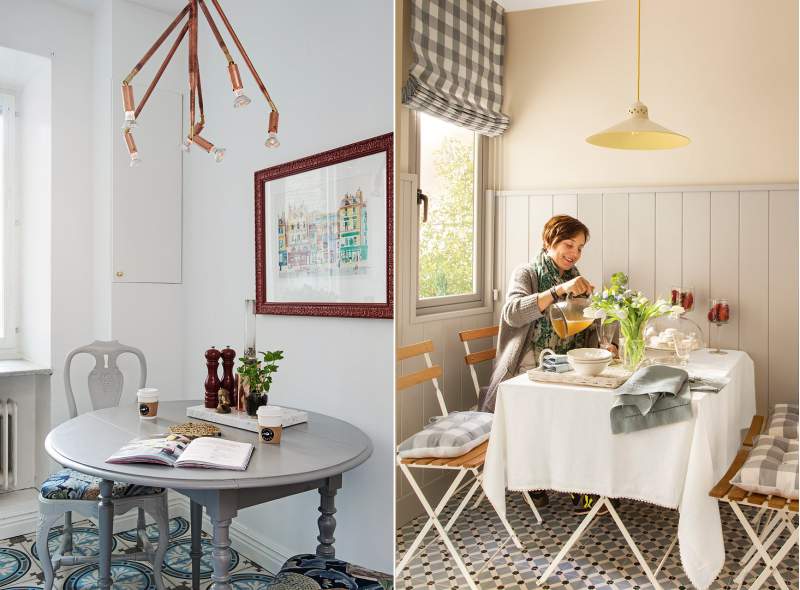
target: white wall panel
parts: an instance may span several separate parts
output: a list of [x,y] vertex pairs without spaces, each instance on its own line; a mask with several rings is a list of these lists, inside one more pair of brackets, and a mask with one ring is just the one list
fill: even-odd
[[[731,312],[728,324],[722,326],[714,337],[718,337],[721,348],[739,349],[739,266],[736,262],[739,254],[739,231],[731,231],[732,228],[739,228],[739,195],[737,191],[711,192],[710,207],[710,251],[709,274],[709,299],[723,298],[728,300]],[[716,328],[711,328],[716,332]]]
[[629,250],[628,272],[630,284],[633,289],[640,290],[649,298],[653,298],[655,291],[655,193],[637,193],[629,195],[628,208],[629,216],[628,220]]
[[603,194],[603,227],[602,231],[603,255],[603,285],[610,284],[611,275],[616,272],[628,273],[628,194]]
[[505,213],[506,227],[506,273],[501,287],[505,293],[510,277],[516,266],[529,260],[529,227],[533,227],[528,223],[528,198],[524,196],[510,198],[506,203]]
[[589,228],[590,238],[584,249],[578,266],[583,276],[599,288],[602,284],[603,274],[603,200],[601,194],[579,194],[576,199],[577,203],[577,217]]
[[682,275],[683,230],[682,193],[657,193],[655,199],[656,204],[655,223],[656,238],[655,243],[655,288],[658,295],[669,297],[672,287],[681,285]]
[[[707,320],[707,314],[709,301],[709,265],[710,243],[709,237],[710,215],[710,194],[706,192],[683,192],[683,265],[681,286],[693,288],[694,300],[694,309],[686,315],[695,321],[708,333],[709,324]],[[712,334],[712,343],[716,343],[717,334]]]
[[740,347],[754,359],[758,412],[763,415],[768,410],[769,394],[769,312],[767,290],[769,286],[769,256],[768,247],[769,221],[769,197],[767,191],[741,191],[740,198],[739,295],[740,299],[739,311]]
[[798,191],[771,191],[769,195],[769,354],[769,406],[779,402],[798,402],[798,342],[797,338],[798,318]]
[[568,215],[573,217],[577,217],[577,195],[573,194],[558,194],[553,196],[553,208],[552,215]]
[[533,260],[542,247],[542,231],[545,224],[553,215],[553,199],[551,195],[534,195],[529,198],[529,240],[528,261]]
[[[530,257],[539,247],[536,236],[551,213],[575,214],[589,229],[592,235],[579,264],[582,274],[599,287],[616,271],[628,272],[633,287],[653,296],[669,296],[672,287],[683,285],[695,288],[695,310],[690,314],[715,344],[720,337],[723,348],[739,348],[754,359],[758,410],[763,414],[771,404],[796,398],[798,390],[798,198],[796,186],[760,186],[651,187],[571,190],[560,192],[544,190],[497,192],[497,208],[505,211],[506,228],[497,224],[496,268],[506,268],[505,279],[526,249]],[[706,319],[711,298],[727,298],[731,307],[731,321],[718,332]],[[521,198],[529,204],[527,231],[520,226]]]

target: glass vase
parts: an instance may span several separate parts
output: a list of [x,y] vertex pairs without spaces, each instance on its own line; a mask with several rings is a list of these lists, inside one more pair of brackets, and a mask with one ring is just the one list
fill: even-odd
[[644,334],[644,323],[640,323],[633,325],[621,322],[620,324],[621,338],[621,357],[624,369],[631,371],[636,371],[646,358],[646,350]]

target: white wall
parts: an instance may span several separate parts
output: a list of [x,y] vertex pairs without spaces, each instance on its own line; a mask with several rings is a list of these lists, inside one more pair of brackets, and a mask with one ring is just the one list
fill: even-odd
[[51,261],[52,265],[50,303],[52,341],[49,363],[53,366],[51,419],[53,424],[63,421],[67,415],[63,387],[62,365],[69,350],[92,340],[92,259],[92,154],[91,150],[92,106],[92,17],[46,0],[30,0],[22,3],[11,0],[0,0],[0,45],[46,57],[51,60],[52,109],[51,209],[52,223]]
[[[209,346],[230,344],[240,351],[243,343],[244,299],[254,294],[254,207],[253,174],[256,170],[391,131],[393,124],[392,93],[392,3],[387,0],[345,0],[335,3],[309,0],[294,2],[227,3],[225,9],[281,112],[280,148],[272,152],[264,147],[268,109],[240,59],[245,89],[254,102],[244,110],[234,110],[225,63],[215,44],[203,37],[200,56],[208,124],[203,136],[228,150],[224,163],[218,164],[196,147],[184,164],[184,336],[182,344],[186,396],[201,397],[205,375],[203,353]],[[329,414],[353,422],[372,438],[376,451],[367,463],[344,476],[344,486],[337,498],[336,555],[366,566],[392,572],[392,477],[393,337],[391,321],[377,320],[266,316],[257,317],[258,350],[282,349],[287,354],[273,385],[272,400]],[[269,546],[287,554],[316,548],[318,494],[308,493],[243,511],[236,521],[258,532]]]

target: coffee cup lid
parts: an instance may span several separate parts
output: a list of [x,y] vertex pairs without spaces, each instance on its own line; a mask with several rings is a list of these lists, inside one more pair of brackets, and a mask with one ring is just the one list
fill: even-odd
[[277,407],[267,405],[265,406],[260,406],[257,410],[257,416],[270,417],[281,417],[282,413],[281,409]]
[[144,399],[153,400],[157,400],[159,395],[159,390],[156,388],[142,388],[137,390],[137,398],[140,400],[146,400]]

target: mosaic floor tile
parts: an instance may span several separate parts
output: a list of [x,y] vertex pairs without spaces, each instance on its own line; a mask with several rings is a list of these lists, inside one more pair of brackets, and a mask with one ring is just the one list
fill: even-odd
[[[539,589],[535,582],[584,517],[575,514],[568,495],[551,493],[549,505],[539,509],[544,522],[537,524],[521,495],[507,494],[508,519],[526,549],[519,551],[511,542],[491,506],[485,500],[477,509],[465,511],[451,530],[451,537],[472,575],[481,588],[494,589],[522,588]],[[542,589],[599,590],[635,590],[652,588],[611,517],[607,516],[596,520]],[[624,501],[619,508],[620,516],[648,562],[654,570],[677,532],[678,512],[643,503]],[[431,544],[412,561],[396,582],[397,589],[416,590],[424,588],[430,590],[461,589],[467,586],[441,541],[430,542],[436,537],[430,532],[425,541]],[[732,580],[739,570],[738,563],[750,546],[749,540],[730,509],[724,506],[721,510],[727,558],[725,568],[711,590],[733,589]],[[676,545],[659,574],[659,579],[665,590],[688,590],[693,588],[681,566],[678,547]],[[397,555],[403,554],[426,522],[426,517],[419,517],[397,531]],[[798,588],[798,551],[796,546],[782,564],[780,571],[791,588]],[[458,502],[454,499],[441,516],[445,523]],[[746,589],[758,574],[752,572],[742,587]],[[774,582],[763,586],[764,590],[775,590]]]
[[[42,590],[44,579],[38,564],[38,556],[35,546],[35,533],[0,540],[0,590]],[[191,561],[189,554],[191,540],[188,521],[180,517],[170,519],[170,540],[162,574],[166,590],[191,590]],[[113,590],[156,590],[150,563],[122,560],[112,563]],[[264,590],[273,577],[264,568],[231,549],[232,590]],[[56,573],[55,588],[59,590],[93,590],[97,588],[98,569],[96,563],[60,568]],[[97,555],[97,530],[89,520],[74,523],[73,527],[75,555]],[[204,533],[202,542],[203,554],[201,561],[201,588],[206,589],[210,583],[212,546],[209,538]],[[131,553],[136,551],[136,529],[115,534],[113,542],[117,553]],[[56,527],[51,531],[48,542],[51,551],[57,550],[61,541],[62,527]],[[147,527],[148,537],[156,543],[158,536],[157,527],[151,525]]]

